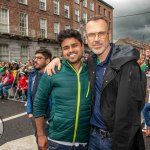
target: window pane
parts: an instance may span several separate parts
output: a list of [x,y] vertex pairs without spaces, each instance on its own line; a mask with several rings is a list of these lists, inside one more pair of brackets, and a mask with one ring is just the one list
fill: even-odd
[[46,0],[40,0],[39,3],[39,8],[42,10],[46,10]]
[[8,10],[6,9],[2,9],[1,7],[0,12],[0,32],[7,33],[8,33],[9,26],[8,23]]
[[53,5],[54,9],[53,7],[54,11],[54,15],[55,14],[59,15],[59,0],[53,0]]
[[40,19],[40,37],[42,38],[46,38],[47,37],[46,33],[47,35],[47,21],[44,19]]
[[8,61],[9,57],[9,54],[8,45],[4,44],[0,44],[0,61]]

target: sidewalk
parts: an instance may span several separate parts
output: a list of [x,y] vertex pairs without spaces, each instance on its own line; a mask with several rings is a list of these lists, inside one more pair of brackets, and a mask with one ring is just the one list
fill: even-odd
[[14,140],[10,142],[8,142],[4,144],[1,146],[0,145],[0,150],[37,150],[37,145],[35,140],[35,136],[34,135],[30,135],[30,136],[25,137],[15,140]]

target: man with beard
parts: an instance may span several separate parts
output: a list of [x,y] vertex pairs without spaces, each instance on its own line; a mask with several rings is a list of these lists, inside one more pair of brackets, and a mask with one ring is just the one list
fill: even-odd
[[[91,86],[92,94],[92,113],[90,122],[91,126],[91,130],[89,144],[89,150],[144,150],[145,148],[142,134],[141,129],[141,116],[140,116],[146,94],[146,76],[142,73],[137,61],[139,58],[139,54],[138,50],[129,45],[117,45],[110,43],[111,38],[111,34],[108,20],[105,17],[95,16],[89,20],[86,25],[86,30],[87,40],[89,48],[93,51],[94,55],[88,59],[87,64],[88,74]],[[58,63],[58,58],[49,65],[49,69],[55,73],[53,68],[56,64],[60,70],[60,63]]]
[[[91,106],[90,86],[88,79],[86,66],[81,60],[83,53],[84,47],[81,35],[77,30],[69,29],[68,30],[64,30],[59,33],[58,38],[58,43],[60,44],[62,52],[64,58],[62,61],[62,67],[60,71],[55,75],[51,77],[47,74],[43,75],[40,81],[38,89],[36,94],[34,106],[34,115],[36,123],[39,147],[43,150],[47,150],[47,148],[50,150],[87,150],[87,143],[89,139],[90,129],[90,117],[91,113],[90,106]],[[48,96],[51,94],[52,106],[49,118],[49,129],[48,140],[44,133],[43,126],[44,119]]]
[[[29,74],[28,79],[28,83],[27,100],[27,112],[28,116],[31,120],[32,124],[35,129],[35,136],[36,134],[35,122],[34,120],[33,113],[33,109],[34,101],[37,90],[38,85],[40,80],[42,76],[46,65],[51,61],[51,56],[52,58],[51,52],[46,49],[42,48],[43,49],[40,49],[35,52],[34,63],[34,68]],[[50,105],[50,98],[48,98],[47,101],[49,101],[49,107]],[[47,128],[47,126],[44,127]],[[47,107],[48,109],[48,106]]]

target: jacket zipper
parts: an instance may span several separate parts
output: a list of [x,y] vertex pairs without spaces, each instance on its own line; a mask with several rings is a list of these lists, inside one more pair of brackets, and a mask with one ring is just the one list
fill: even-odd
[[80,78],[80,74],[81,68],[79,72],[76,71],[72,65],[68,63],[70,66],[75,72],[77,76],[78,84],[78,91],[77,95],[78,93],[77,98],[77,103],[76,114],[75,125],[73,137],[73,143],[75,143],[77,131],[79,118],[80,102],[81,97],[80,99],[81,95],[81,87]]
[[90,82],[88,82],[88,87],[86,95],[86,99],[88,97],[90,89]]

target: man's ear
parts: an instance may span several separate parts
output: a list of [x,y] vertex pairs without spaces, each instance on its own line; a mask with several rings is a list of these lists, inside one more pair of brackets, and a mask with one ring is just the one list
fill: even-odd
[[51,61],[52,60],[48,58],[47,60],[46,58],[46,64],[48,65]]

